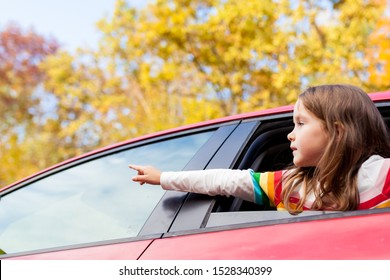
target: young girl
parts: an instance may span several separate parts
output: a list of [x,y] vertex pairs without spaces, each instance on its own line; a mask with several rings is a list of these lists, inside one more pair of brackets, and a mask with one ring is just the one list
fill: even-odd
[[285,209],[294,215],[306,209],[315,210],[348,210],[378,208],[390,206],[390,144],[387,128],[379,112],[367,94],[359,88],[349,85],[325,85],[310,88],[300,94],[294,108],[294,129],[287,135],[293,155],[294,168],[283,171],[256,173],[251,170],[238,170],[222,169],[195,171],[162,172],[150,166],[128,165],[139,173],[132,180],[140,183],[159,184],[166,190],[176,190],[215,195],[231,195],[260,204],[268,203],[278,209]]

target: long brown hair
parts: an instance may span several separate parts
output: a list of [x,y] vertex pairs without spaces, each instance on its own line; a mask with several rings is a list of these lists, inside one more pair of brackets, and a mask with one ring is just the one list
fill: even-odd
[[[299,99],[307,110],[313,114],[323,123],[324,129],[329,135],[330,141],[324,149],[323,155],[316,167],[297,167],[288,172],[283,181],[283,187],[282,196],[285,207],[291,214],[296,214],[302,211],[304,203],[308,194],[313,192],[315,200],[311,208],[315,210],[356,210],[360,202],[357,181],[357,175],[362,163],[375,154],[385,157],[390,157],[390,145],[387,128],[380,113],[370,98],[364,91],[357,87],[349,85],[321,85],[323,86],[312,87],[300,94]],[[291,195],[300,188],[303,194],[300,199],[297,206],[292,206],[290,202]]]

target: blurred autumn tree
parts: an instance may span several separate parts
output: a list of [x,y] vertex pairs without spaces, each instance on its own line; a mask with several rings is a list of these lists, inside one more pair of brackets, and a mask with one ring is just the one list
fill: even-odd
[[374,32],[370,35],[369,40],[369,44],[367,52],[367,57],[369,76],[369,84],[373,91],[378,91],[390,88],[390,17],[385,17],[387,18],[383,18],[378,22]]
[[270,107],[293,102],[302,88],[312,84],[331,82],[348,82],[370,89],[367,79],[367,66],[364,61],[369,36],[378,20],[383,14],[385,0],[361,1],[253,0],[243,1],[231,0],[160,0],[153,2],[140,11],[130,8],[125,1],[119,0],[111,18],[101,20],[98,25],[104,35],[97,50],[85,50],[73,56],[65,52],[48,59],[44,68],[50,77],[45,86],[59,98],[61,120],[68,122],[63,131],[64,135],[77,135],[79,131],[89,130],[94,136],[88,142],[93,146],[190,122]]
[[[44,147],[39,145],[40,139],[36,136],[40,133],[41,119],[43,114],[42,107],[43,96],[38,95],[37,86],[43,81],[44,73],[38,68],[39,63],[49,54],[54,54],[58,47],[58,45],[54,39],[45,38],[32,31],[24,31],[14,24],[9,24],[0,33],[0,144],[0,156],[1,160],[0,177],[0,185],[15,179],[31,174],[31,172],[46,166],[44,159],[39,157],[40,151]],[[40,137],[44,137],[43,133]]]
[[[292,103],[302,89],[308,86],[323,83],[351,83],[362,87],[367,91],[387,89],[388,84],[381,82],[384,72],[385,63],[377,63],[377,49],[383,58],[388,48],[381,41],[379,29],[386,28],[384,13],[387,0],[245,0],[155,0],[140,10],[132,9],[125,0],[118,0],[113,15],[100,21],[97,25],[101,31],[102,39],[94,49],[81,49],[74,53],[62,51],[46,58],[39,68],[47,75],[43,87],[55,97],[54,115],[47,118],[40,128],[56,146],[55,156],[45,151],[41,156],[49,159],[52,163],[107,144],[163,129],[202,120]],[[377,67],[371,68],[374,60]]]

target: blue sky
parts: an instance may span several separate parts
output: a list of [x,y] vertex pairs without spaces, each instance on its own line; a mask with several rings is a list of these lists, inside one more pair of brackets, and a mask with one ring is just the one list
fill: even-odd
[[[95,23],[102,18],[112,14],[116,0],[64,0],[60,1],[52,0],[0,0],[0,31],[8,22],[13,21],[19,24],[23,29],[32,27],[39,34],[47,36],[51,35],[56,38],[63,47],[70,51],[74,50],[78,47],[93,47],[97,42],[99,38],[99,33],[95,27]],[[149,1],[154,0],[127,0],[127,2],[135,7],[142,7]]]
[[[112,14],[116,0],[64,0],[60,1],[50,0],[0,0],[0,30],[10,21],[16,22],[24,29],[33,28],[36,33],[46,36],[52,36],[56,38],[64,48],[71,51],[79,47],[93,47],[97,42],[99,38],[99,34],[94,24],[102,18]],[[149,0],[127,0],[127,2],[136,7],[142,6]]]

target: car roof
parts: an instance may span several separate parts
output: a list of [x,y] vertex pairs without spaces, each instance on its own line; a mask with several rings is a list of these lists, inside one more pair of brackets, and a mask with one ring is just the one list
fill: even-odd
[[[100,148],[69,159],[47,168],[32,175],[15,182],[2,189],[3,190],[8,189],[18,184],[28,180],[53,169],[75,161],[79,159],[113,149],[126,145],[149,139],[193,129],[235,121],[243,120],[265,116],[270,116],[278,114],[289,113],[293,112],[294,105],[290,105],[282,106],[274,108],[238,114],[206,121],[199,122],[157,132],[137,137]],[[376,103],[390,101],[390,91],[385,91],[381,92],[369,93],[370,98]]]

